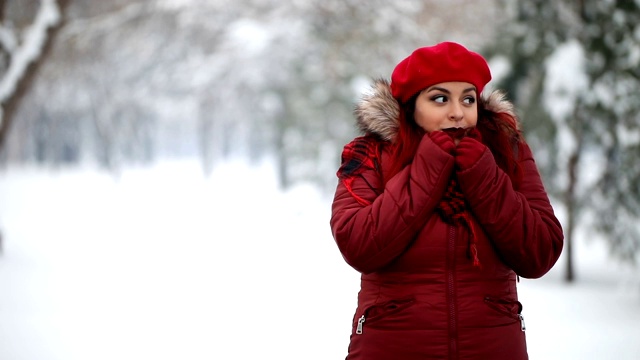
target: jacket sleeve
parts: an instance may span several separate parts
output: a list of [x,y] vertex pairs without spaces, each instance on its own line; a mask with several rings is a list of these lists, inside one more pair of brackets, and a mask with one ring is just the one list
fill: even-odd
[[527,144],[523,144],[520,151],[519,162],[523,172],[521,184],[515,189],[508,175],[498,167],[489,149],[486,150],[475,165],[457,174],[462,189],[474,215],[493,243],[504,262],[519,275],[526,278],[539,278],[548,272],[556,262],[560,255],[563,247],[563,232],[560,224],[554,213],[541,179],[530,149]]
[[[453,157],[439,148],[428,136],[423,136],[413,162],[389,180],[383,189],[381,174],[370,166],[351,178],[349,191],[342,180],[338,183],[332,206],[331,227],[334,238],[346,262],[361,273],[371,273],[385,266],[401,254],[410,244],[430,213],[434,210],[446,187],[454,166]],[[369,204],[358,201],[358,198],[367,200]],[[343,157],[343,163],[350,160]]]

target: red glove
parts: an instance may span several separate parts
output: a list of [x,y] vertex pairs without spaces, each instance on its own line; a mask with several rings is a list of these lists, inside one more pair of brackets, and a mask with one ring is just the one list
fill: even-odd
[[429,133],[430,139],[439,147],[444,151],[449,154],[453,154],[455,149],[455,144],[453,140],[449,135],[442,131],[434,131]]
[[467,137],[470,137],[478,141],[482,142],[482,136],[479,130],[475,127],[473,128],[471,128],[466,134]]
[[457,146],[455,152],[455,161],[456,165],[459,170],[465,170],[472,167],[480,158],[484,153],[487,149],[487,147],[479,141],[475,140],[473,137],[467,136],[462,139]]

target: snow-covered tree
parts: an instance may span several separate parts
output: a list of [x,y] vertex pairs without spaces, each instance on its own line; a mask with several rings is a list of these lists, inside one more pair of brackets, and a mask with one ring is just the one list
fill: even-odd
[[[40,66],[46,59],[56,33],[62,22],[62,13],[67,6],[69,0],[41,0],[38,5],[33,1],[14,2],[0,1],[0,151],[4,146],[8,132],[14,120],[15,113],[22,99],[31,85]],[[20,19],[12,18],[16,14],[21,14]]]
[[506,88],[521,110],[524,129],[537,154],[538,161],[552,193],[563,205],[567,266],[565,280],[574,281],[573,243],[577,226],[598,230],[610,243],[611,251],[621,259],[634,261],[639,252],[640,232],[637,224],[640,217],[640,174],[638,162],[640,135],[640,103],[636,89],[640,87],[638,68],[640,64],[640,30],[637,26],[640,14],[637,3],[630,1],[597,1],[549,2],[538,0],[523,2],[506,0],[504,5],[511,10],[515,21],[503,29],[496,44],[492,49],[496,56],[507,58],[511,70],[502,80],[502,86]]
[[[496,15],[491,7],[469,4],[478,11],[461,16],[451,8],[434,1],[419,2],[411,1],[384,2],[338,1],[334,0],[284,5],[277,1],[256,1],[253,8],[262,10],[247,13],[233,24],[226,39],[238,53],[234,55],[235,61],[226,63],[229,67],[224,78],[234,76],[235,80],[223,82],[238,89],[230,94],[242,93],[249,96],[257,96],[250,103],[260,104],[252,133],[264,134],[261,142],[267,153],[276,156],[283,187],[300,180],[310,180],[332,187],[342,145],[351,139],[356,132],[352,115],[355,100],[368,86],[372,77],[388,77],[394,65],[417,47],[428,45],[445,39],[462,41],[476,47],[492,38],[493,28],[484,26],[486,19]],[[441,27],[444,21],[458,21],[478,28],[470,36],[462,27]],[[267,5],[261,9],[257,4]],[[476,17],[480,13],[486,17]]]
[[593,210],[591,223],[595,229],[605,233],[613,255],[636,264],[640,258],[640,93],[640,5],[637,1],[606,1],[584,0],[579,8],[584,27],[578,38],[584,48],[585,73],[588,79],[588,91],[580,97],[577,106],[577,114],[589,128],[590,141],[598,150],[596,161],[587,158],[581,165],[586,168],[594,166],[593,162],[603,164],[588,192],[586,204]]
[[131,162],[146,162],[157,158],[200,156],[205,173],[209,173],[216,162],[225,157],[243,157],[255,161],[268,157],[278,164],[282,186],[310,180],[329,188],[333,188],[341,147],[356,134],[352,113],[354,103],[373,77],[389,76],[394,65],[415,48],[444,40],[460,41],[475,49],[493,38],[495,19],[500,18],[500,10],[490,3],[464,2],[465,13],[436,1],[363,1],[285,2],[273,0],[212,1],[186,0],[87,0],[70,3],[67,22],[54,44],[50,58],[28,95],[29,103],[19,108],[20,120],[11,132],[9,160],[15,162],[34,161],[45,164],[91,161],[115,171]]

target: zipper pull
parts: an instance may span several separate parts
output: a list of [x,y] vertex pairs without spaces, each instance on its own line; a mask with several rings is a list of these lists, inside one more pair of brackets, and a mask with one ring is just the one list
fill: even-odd
[[523,315],[522,314],[518,314],[519,317],[521,322],[521,330],[524,331],[526,330],[526,328]]
[[358,322],[356,330],[356,334],[362,334],[363,330],[363,324],[365,321],[365,317],[363,314],[358,321]]

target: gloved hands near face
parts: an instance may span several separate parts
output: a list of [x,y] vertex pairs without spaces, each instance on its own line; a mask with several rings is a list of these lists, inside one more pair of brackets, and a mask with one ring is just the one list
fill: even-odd
[[480,158],[486,149],[486,147],[482,142],[482,136],[476,127],[468,129],[458,128],[445,129],[441,131],[430,132],[429,135],[432,141],[444,151],[454,156],[456,165],[459,170],[464,170],[473,166]]

